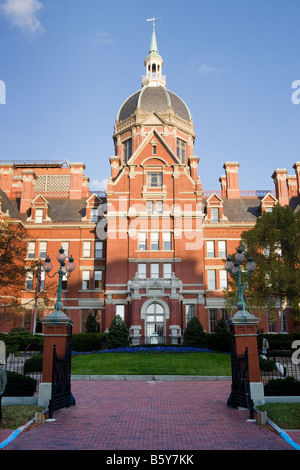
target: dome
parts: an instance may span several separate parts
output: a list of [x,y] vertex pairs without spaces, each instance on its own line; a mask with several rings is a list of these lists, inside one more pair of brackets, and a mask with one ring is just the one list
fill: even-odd
[[166,113],[171,106],[176,115],[180,118],[188,122],[192,119],[189,109],[182,99],[162,86],[146,86],[129,97],[123,104],[120,109],[117,117],[117,121],[123,121],[127,119],[139,109],[141,111],[147,113],[155,112],[160,113]]

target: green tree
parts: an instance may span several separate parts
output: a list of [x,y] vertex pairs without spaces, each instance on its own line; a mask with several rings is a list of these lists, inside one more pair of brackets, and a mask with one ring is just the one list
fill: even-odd
[[188,323],[183,336],[183,344],[184,346],[200,348],[205,348],[207,344],[206,337],[206,335],[204,331],[202,326],[197,317],[193,316],[191,319]]
[[[276,205],[271,213],[265,213],[258,219],[254,228],[243,233],[241,239],[241,246],[247,258],[252,256],[256,264],[256,269],[251,276],[243,275],[243,285],[246,304],[257,311],[274,311],[279,305],[280,311],[289,304],[293,310],[294,317],[299,319],[300,308],[299,304],[300,282],[300,272],[299,268],[300,256],[300,212],[294,213],[290,207]],[[236,280],[230,279],[231,292],[226,293],[227,300],[231,300],[236,289]]]
[[98,324],[94,315],[90,312],[89,313],[85,325],[86,333],[96,333],[98,330]]
[[106,345],[108,349],[112,349],[117,348],[126,347],[130,345],[129,338],[129,332],[123,319],[118,315],[116,315],[109,328],[106,338]]

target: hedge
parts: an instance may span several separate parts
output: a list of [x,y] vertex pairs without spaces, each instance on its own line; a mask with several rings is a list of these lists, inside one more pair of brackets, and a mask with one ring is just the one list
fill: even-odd
[[300,396],[300,382],[293,377],[288,377],[284,379],[278,379],[270,380],[264,387],[265,396]]
[[79,333],[72,335],[72,350],[76,352],[96,351],[98,350],[105,349],[106,333]]
[[14,396],[12,397],[21,396],[33,396],[36,390],[37,382],[36,380],[29,376],[25,376],[25,375],[14,372],[7,371],[7,383],[5,391],[3,396]]

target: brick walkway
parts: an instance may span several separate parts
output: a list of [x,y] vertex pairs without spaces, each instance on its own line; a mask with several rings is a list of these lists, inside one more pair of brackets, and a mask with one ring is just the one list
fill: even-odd
[[156,450],[170,451],[197,450],[294,450],[277,432],[247,420],[250,413],[227,407],[226,403],[230,392],[231,382],[223,381],[151,381],[73,381],[72,390],[77,405],[54,413],[55,421],[47,422],[43,425],[35,425],[23,432],[4,448],[4,450]]

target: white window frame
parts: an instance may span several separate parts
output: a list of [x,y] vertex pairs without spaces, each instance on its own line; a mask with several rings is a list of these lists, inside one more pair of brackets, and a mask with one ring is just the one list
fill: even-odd
[[35,256],[36,242],[34,241],[30,241],[28,242],[27,253],[27,258],[31,258],[29,259],[35,258]]
[[143,251],[147,250],[147,232],[138,232],[138,250]]
[[82,273],[82,290],[90,290],[90,271],[86,270],[83,270]]
[[207,286],[208,290],[216,290],[216,270],[214,269],[208,269],[207,272]]
[[[103,271],[98,269],[94,271],[94,290],[102,290],[103,288]],[[97,282],[98,284],[100,281],[100,286],[97,286]]]
[[227,245],[226,240],[218,240],[218,254],[219,258],[226,258],[227,254]]
[[123,319],[121,320],[125,321],[125,305],[121,304],[118,304],[114,307],[116,307],[116,316],[118,315]]
[[215,258],[215,242],[210,240],[209,240],[207,242],[206,240],[207,257],[208,258]]
[[39,244],[39,258],[43,258],[42,259],[47,257],[47,241],[40,241]]
[[223,269],[219,270],[219,281],[220,289],[223,290],[228,288],[228,274],[226,270],[221,270]]
[[159,232],[150,232],[150,250],[159,250]]
[[91,241],[84,241],[83,244],[83,258],[91,258]]
[[166,279],[170,279],[172,276],[172,263],[163,263],[163,278]]
[[172,250],[172,236],[171,232],[163,232],[163,250]]
[[159,263],[150,263],[150,277],[151,279],[155,279],[159,278]]
[[69,241],[63,241],[61,242],[61,246],[64,250],[64,253],[67,259],[68,257],[69,259]]
[[36,209],[35,214],[35,222],[41,224],[39,223],[43,223],[44,209]]
[[141,279],[146,279],[147,275],[147,264],[145,263],[138,263],[138,278]]
[[95,241],[94,254],[95,259],[99,259],[103,258],[103,241]]

